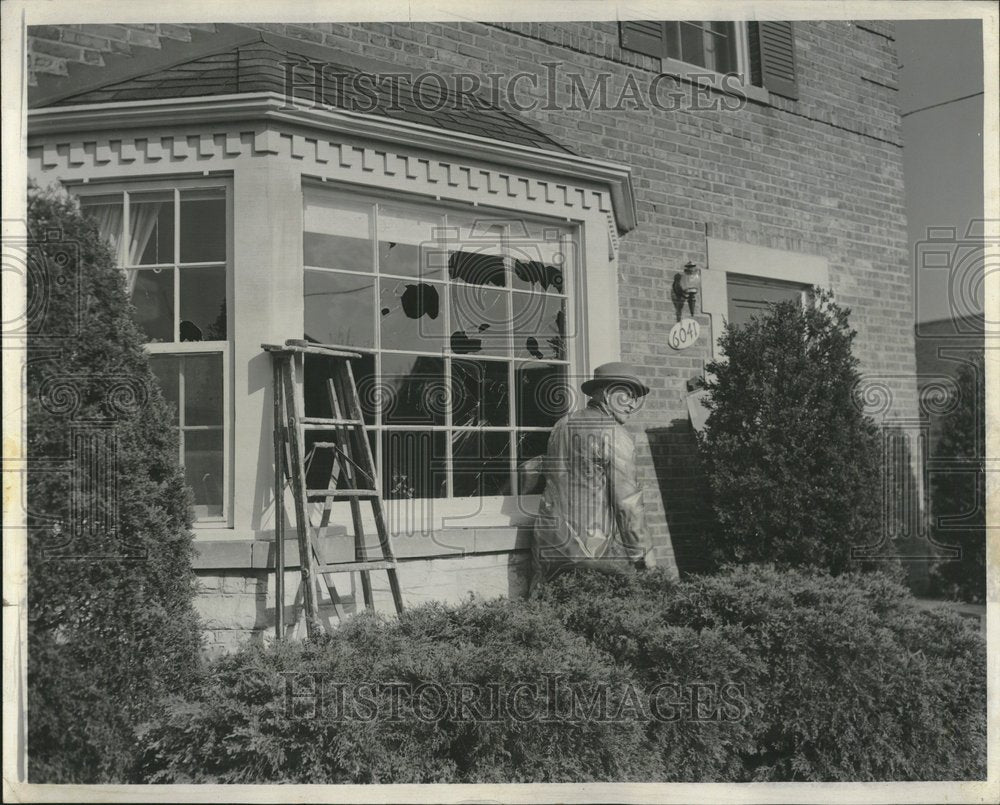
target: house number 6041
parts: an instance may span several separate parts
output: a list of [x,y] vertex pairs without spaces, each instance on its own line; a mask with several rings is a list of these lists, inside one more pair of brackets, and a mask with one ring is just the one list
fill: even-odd
[[671,329],[668,336],[668,343],[670,347],[676,350],[681,350],[691,346],[697,342],[700,332],[700,328],[698,322],[692,318],[685,318],[674,325]]

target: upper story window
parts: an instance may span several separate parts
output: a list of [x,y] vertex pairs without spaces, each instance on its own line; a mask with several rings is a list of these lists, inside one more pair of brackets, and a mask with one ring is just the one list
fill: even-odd
[[152,369],[173,409],[173,424],[179,433],[179,459],[194,495],[196,517],[201,523],[226,521],[229,496],[229,334],[227,302],[229,269],[228,245],[229,219],[227,187],[216,182],[131,184],[115,190],[79,191],[82,209],[96,219],[103,237],[113,246],[125,275],[137,325],[144,335]]
[[738,43],[738,38],[744,34],[745,26],[732,22],[675,22],[664,22],[665,29],[665,49],[667,57],[721,73],[741,73],[737,55],[744,49]]
[[[573,233],[569,227],[440,206],[369,198],[323,188],[306,188],[304,216],[304,323],[306,340],[349,347],[366,355],[353,366],[386,499],[495,497],[519,494],[518,466],[545,451],[550,428],[564,412],[569,398],[564,392],[571,355],[567,336],[572,318]],[[307,356],[304,385],[307,415],[329,416],[322,359]],[[325,483],[330,469],[315,464],[316,483]]]
[[679,67],[687,66],[718,74],[740,76],[746,85],[762,87],[773,93],[795,100],[798,96],[792,23],[775,21],[760,22],[707,21],[627,21],[620,24],[621,48],[664,59],[664,68],[673,62]]

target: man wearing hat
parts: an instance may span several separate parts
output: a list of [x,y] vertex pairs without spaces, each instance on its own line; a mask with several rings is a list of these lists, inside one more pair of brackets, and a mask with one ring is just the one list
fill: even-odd
[[532,588],[571,568],[585,567],[609,573],[629,573],[656,565],[646,527],[641,489],[637,477],[634,441],[624,426],[650,390],[629,364],[614,361],[597,367],[592,378],[580,386],[589,399],[584,409],[565,415],[553,428],[544,465],[546,483],[535,524],[533,550],[535,571]]

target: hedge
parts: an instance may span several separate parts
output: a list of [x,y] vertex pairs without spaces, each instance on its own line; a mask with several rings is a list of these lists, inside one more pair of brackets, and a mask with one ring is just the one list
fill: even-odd
[[[175,700],[166,716],[149,725],[142,738],[136,778],[147,782],[432,783],[541,782],[649,779],[657,773],[655,761],[645,749],[644,726],[641,722],[571,719],[570,691],[579,692],[581,704],[607,690],[609,717],[622,707],[634,684],[627,670],[568,631],[541,604],[516,601],[470,602],[454,608],[431,604],[407,611],[394,623],[365,612],[329,636],[313,642],[247,648],[221,661],[191,701]],[[534,704],[517,692],[522,682],[533,692]]]
[[[218,662],[192,697],[173,700],[166,715],[153,719],[142,732],[134,779],[150,782],[297,782],[330,783],[633,781],[793,781],[977,779],[985,775],[985,644],[977,629],[946,611],[922,612],[898,582],[881,574],[830,575],[754,566],[674,584],[659,570],[621,578],[583,572],[560,578],[531,601],[471,601],[456,607],[433,604],[409,610],[396,622],[364,614],[318,642],[247,648]],[[534,687],[535,701],[529,712],[421,708],[420,685],[456,693],[496,689],[507,694],[522,682]],[[393,710],[392,682],[400,692]]]
[[692,579],[674,588],[659,571],[616,579],[589,574],[557,581],[543,593],[567,626],[647,678],[654,678],[680,660],[670,655],[680,635],[732,637],[731,649],[745,654],[743,660],[717,669],[742,672],[736,679],[745,686],[746,713],[739,727],[723,737],[744,739],[727,779],[742,781],[844,781],[984,779],[985,771],[986,709],[986,657],[984,636],[965,619],[945,609],[926,611],[917,608],[908,590],[894,578],[881,573],[847,574],[837,577],[817,571],[780,571],[768,566],[747,566]]

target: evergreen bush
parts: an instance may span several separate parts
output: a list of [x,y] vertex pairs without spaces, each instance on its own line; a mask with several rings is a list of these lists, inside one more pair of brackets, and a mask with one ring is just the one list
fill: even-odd
[[986,555],[985,510],[986,503],[985,374],[984,360],[981,353],[972,362],[963,365],[957,378],[958,394],[955,408],[945,421],[936,451],[936,458],[951,463],[951,471],[937,472],[931,475],[931,505],[935,540],[939,545],[957,547],[961,552],[957,558],[941,559],[931,567],[932,592],[952,599],[975,603],[986,603]]
[[132,321],[122,276],[95,226],[64,191],[29,188],[27,421],[28,585],[28,719],[29,779],[33,782],[111,782],[123,779],[135,744],[134,726],[150,715],[158,698],[189,683],[198,669],[200,630],[192,605],[193,583],[189,496],[178,463],[177,443],[168,408],[151,374],[139,334]]
[[726,360],[709,363],[707,384],[709,416],[699,440],[719,527],[709,532],[706,548],[716,565],[732,562],[772,562],[780,567],[813,566],[840,572],[856,566],[851,549],[879,542],[882,535],[882,452],[877,425],[863,413],[857,397],[858,362],[850,350],[856,333],[848,325],[849,310],[835,304],[822,292],[813,306],[783,301],[741,326],[727,325],[720,342]]
[[[906,589],[882,573],[832,575],[749,565],[674,585],[659,569],[629,578],[577,571],[543,587],[534,601],[471,601],[457,607],[429,604],[409,610],[396,623],[364,614],[317,642],[247,648],[216,663],[203,687],[186,699],[178,698],[142,731],[136,779],[147,782],[276,782],[347,783],[643,781],[858,781],[981,779],[985,773],[986,644],[975,626],[945,610],[927,612],[915,606]],[[498,702],[523,682],[535,693],[526,719],[510,708],[494,710],[470,693],[468,711],[454,708],[467,691],[499,690]],[[435,714],[422,709],[415,694],[423,685],[450,692],[452,708]],[[393,704],[393,686],[403,688]]]
[[[779,571],[771,566],[737,566],[717,575],[696,577],[673,587],[659,570],[628,580],[581,573],[558,579],[542,593],[568,627],[631,666],[638,677],[648,680],[671,674],[743,685],[743,716],[736,725],[688,723],[669,735],[657,724],[668,780],[686,747],[720,756],[716,769],[699,768],[700,780],[761,781],[840,781],[984,779],[986,756],[986,657],[984,636],[965,619],[945,609],[923,611],[898,581],[880,572],[832,575],[814,570]],[[690,660],[677,650],[682,632],[705,641]]]
[[[176,699],[168,713],[150,724],[142,736],[137,778],[145,782],[448,783],[619,781],[655,779],[659,773],[656,759],[646,749],[643,721],[628,719],[631,691],[640,691],[627,671],[560,625],[547,608],[524,601],[496,600],[491,602],[471,601],[457,607],[429,604],[406,611],[394,622],[364,612],[330,635],[312,642],[245,648],[215,665],[208,681],[191,700]],[[608,694],[606,712],[591,719],[574,719],[574,694],[582,707],[604,694]]]

